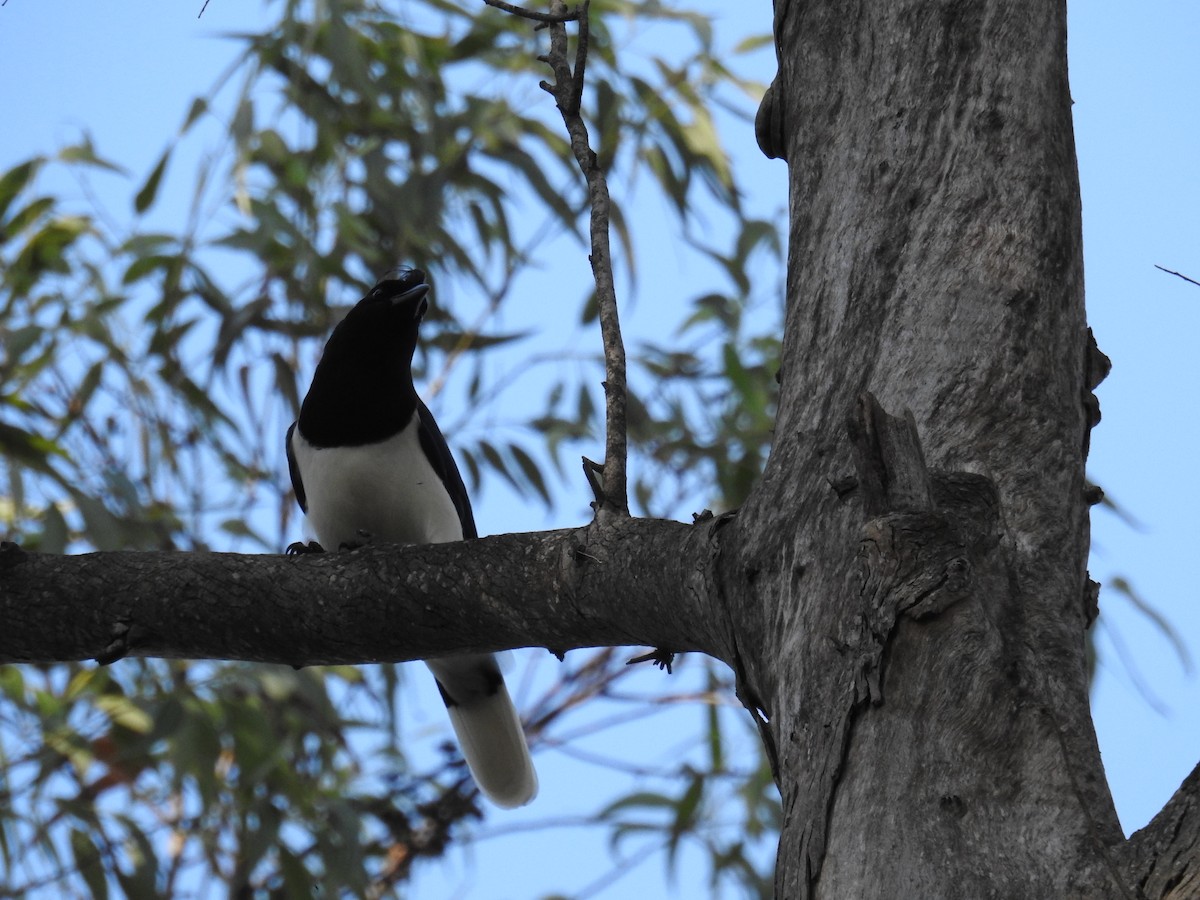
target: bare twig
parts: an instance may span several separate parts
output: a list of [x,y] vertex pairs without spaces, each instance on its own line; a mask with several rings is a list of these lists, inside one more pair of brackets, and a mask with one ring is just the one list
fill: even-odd
[[[588,11],[590,0],[584,0],[582,16],[579,20],[579,28],[577,39],[575,66],[572,79],[573,87],[566,112],[577,118],[581,108],[583,87],[585,82],[586,64],[590,36]],[[595,165],[595,156],[593,155],[591,164]]]
[[[628,516],[626,408],[627,402],[626,362],[616,302],[609,234],[610,200],[605,176],[589,143],[589,135],[580,111],[588,45],[588,22],[589,0],[585,0],[579,8],[569,12],[564,0],[551,0],[549,14],[538,13],[498,0],[483,0],[486,4],[541,23],[550,31],[550,53],[538,58],[550,65],[555,83],[541,82],[540,86],[554,97],[569,135],[573,154],[588,186],[590,211],[591,263],[594,278],[605,360],[606,434],[604,463],[600,465],[584,459],[584,471],[595,496],[596,512]],[[568,42],[565,22],[579,20],[579,35],[573,70],[567,54]]]
[[1200,286],[1200,281],[1197,281],[1176,271],[1170,270],[1156,264],[1154,267],[1168,274],[1174,275],[1186,281],[1195,285]]
[[566,12],[564,4],[562,12],[541,13],[499,0],[484,0],[485,4],[504,11],[521,18],[525,18],[545,24],[559,24],[575,20],[586,19],[586,2],[582,9],[578,8]]
[[[198,19],[202,17],[208,5],[209,0],[204,0],[204,3],[198,15]],[[7,2],[7,0],[4,1]]]
[[[550,24],[550,50],[544,60],[550,66],[555,79],[553,84],[542,82],[541,86],[554,97],[570,138],[572,150],[589,189],[591,250],[589,258],[593,271],[605,358],[606,433],[605,456],[599,479],[592,463],[583,463],[596,498],[597,511],[628,515],[626,410],[627,394],[625,353],[621,335],[612,268],[609,232],[610,200],[605,176],[594,151],[590,148],[588,130],[579,110],[586,60],[588,37],[587,19],[589,2],[585,0],[580,11],[580,36],[573,70],[567,54],[568,42],[564,20]],[[564,0],[551,0],[551,15],[562,18],[567,13]]]

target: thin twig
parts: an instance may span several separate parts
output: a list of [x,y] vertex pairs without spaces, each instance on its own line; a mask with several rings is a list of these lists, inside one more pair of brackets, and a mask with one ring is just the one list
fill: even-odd
[[519,17],[547,24],[559,24],[571,21],[579,20],[582,16],[586,16],[586,2],[582,10],[578,8],[560,13],[552,12],[548,14],[535,11],[499,0],[484,0],[485,4],[504,11]]
[[[596,499],[597,510],[628,516],[626,411],[627,399],[626,361],[617,308],[610,247],[609,222],[611,203],[605,176],[590,145],[587,127],[579,111],[587,47],[587,20],[589,1],[585,0],[580,10],[580,43],[574,72],[567,56],[568,43],[566,29],[562,21],[550,24],[550,51],[544,60],[550,65],[555,81],[553,85],[543,81],[540,85],[554,97],[570,138],[572,150],[589,189],[591,252],[589,259],[593,272],[605,359],[606,435],[602,480],[589,477]],[[564,0],[551,0],[551,15],[561,17],[567,12]],[[585,460],[585,472],[591,471]]]
[[573,76],[573,88],[568,106],[569,114],[577,117],[580,113],[585,76],[590,33],[588,12],[591,0],[584,0],[577,38],[575,65]]
[[[573,153],[589,190],[591,251],[589,258],[593,272],[605,360],[606,433],[604,462],[600,467],[585,458],[584,469],[596,498],[597,514],[628,515],[626,406],[627,402],[626,359],[620,328],[612,269],[609,229],[611,203],[606,180],[595,153],[590,147],[588,131],[580,111],[588,45],[588,0],[575,10],[569,12],[564,0],[551,0],[549,14],[536,13],[500,0],[483,0],[486,4],[541,23],[550,30],[550,49],[548,55],[538,58],[550,66],[555,80],[553,84],[543,81],[539,85],[554,97],[568,132]],[[568,42],[565,23],[574,20],[581,22],[574,72],[567,56]]]
[[1154,267],[1168,274],[1174,275],[1186,281],[1195,285],[1200,286],[1200,281],[1197,281],[1176,271],[1170,270],[1156,264]]
[[209,0],[204,0],[204,3],[198,15],[198,19],[202,17],[208,5]]

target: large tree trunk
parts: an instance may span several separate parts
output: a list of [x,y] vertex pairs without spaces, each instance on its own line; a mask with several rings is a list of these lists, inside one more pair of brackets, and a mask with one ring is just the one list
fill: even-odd
[[[753,589],[726,588],[755,627],[740,638],[747,683],[769,713],[786,816],[776,879],[779,897],[1121,897],[1114,852],[1124,841],[1103,776],[1089,711],[1083,647],[1090,610],[1088,503],[1084,467],[1096,365],[1084,319],[1079,196],[1067,80],[1065,6],[1058,0],[919,0],[885,3],[775,0],[779,75],[759,119],[764,148],[788,159],[791,213],[787,319],[777,440],[765,476],[732,533]],[[884,417],[863,391],[916,426]]]

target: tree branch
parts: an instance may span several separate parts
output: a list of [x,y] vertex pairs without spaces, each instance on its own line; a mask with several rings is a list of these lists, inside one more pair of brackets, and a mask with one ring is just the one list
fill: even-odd
[[1200,895],[1200,866],[1196,863],[1200,855],[1200,765],[1197,765],[1162,811],[1145,827],[1131,836],[1125,847],[1125,852],[1130,879],[1147,900],[1183,900]]
[[[606,435],[604,462],[599,465],[584,458],[584,472],[595,497],[596,514],[628,515],[627,460],[627,385],[625,352],[621,334],[612,267],[609,228],[611,203],[605,176],[596,154],[590,147],[588,130],[580,112],[589,41],[588,13],[590,0],[585,0],[580,8],[570,11],[563,0],[551,0],[550,14],[537,13],[499,0],[483,0],[487,4],[523,18],[536,20],[551,31],[549,53],[541,59],[550,66],[555,80],[553,84],[543,81],[539,85],[554,97],[570,139],[573,154],[588,186],[589,195],[591,252],[589,258],[593,272],[605,360]],[[568,55],[568,41],[565,22],[579,20],[579,31],[573,70]]]
[[720,654],[726,640],[714,624],[724,620],[708,609],[716,535],[709,527],[646,519],[617,519],[577,529],[493,536],[476,541],[411,547],[377,546],[351,552],[299,556],[114,552],[67,556],[27,553],[10,544],[0,554],[0,664],[95,659],[107,662],[123,656],[232,659],[304,665],[384,662],[539,645],[557,652],[588,646],[647,645]]
[[546,24],[555,24],[578,20],[586,16],[587,3],[582,10],[578,8],[560,13],[543,13],[535,11],[499,0],[484,0],[485,4],[516,16]]
[[1156,264],[1154,267],[1168,274],[1174,275],[1186,281],[1195,285],[1200,286],[1200,282],[1193,279],[1176,271],[1165,268]]
[[[621,334],[612,268],[609,228],[611,202],[604,173],[590,144],[588,130],[580,112],[588,46],[588,0],[578,9],[579,35],[573,70],[568,55],[568,41],[565,24],[571,17],[563,0],[552,0],[550,18],[539,20],[549,22],[550,52],[542,59],[551,67],[555,82],[541,82],[541,87],[554,97],[570,139],[573,154],[588,186],[590,210],[591,265],[595,282],[598,311],[605,356],[606,435],[604,463],[598,468],[585,462],[585,471],[596,498],[597,511],[628,515],[626,406],[627,402],[626,358]],[[490,5],[499,5],[499,0],[484,0]]]

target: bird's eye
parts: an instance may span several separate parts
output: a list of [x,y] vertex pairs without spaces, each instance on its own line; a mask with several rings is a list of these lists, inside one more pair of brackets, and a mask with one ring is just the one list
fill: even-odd
[[382,294],[382,290],[377,287],[370,292],[368,296],[371,298],[379,298]]

